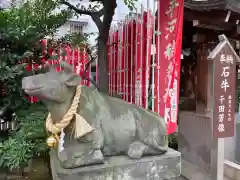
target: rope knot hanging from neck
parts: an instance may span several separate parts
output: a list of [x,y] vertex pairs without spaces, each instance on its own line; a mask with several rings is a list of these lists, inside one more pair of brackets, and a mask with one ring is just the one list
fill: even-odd
[[62,120],[57,123],[54,124],[52,120],[51,114],[49,113],[46,120],[46,129],[50,132],[54,134],[57,134],[61,132],[61,130],[65,128],[70,124],[74,117],[75,115],[75,128],[74,126],[75,134],[75,138],[77,138],[83,136],[88,133],[92,131],[93,129],[81,115],[77,114],[77,109],[79,104],[81,92],[81,86],[77,86],[75,95],[72,102],[71,106],[67,113],[63,116]]

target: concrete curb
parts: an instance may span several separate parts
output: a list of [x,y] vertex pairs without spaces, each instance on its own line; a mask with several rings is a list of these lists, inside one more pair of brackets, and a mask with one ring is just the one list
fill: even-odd
[[225,159],[224,166],[224,175],[228,178],[234,180],[240,180],[240,165],[230,161],[226,160]]
[[[182,160],[182,175],[188,179],[189,180],[212,180],[209,174],[209,173],[206,172],[186,161]],[[224,166],[224,172],[225,180],[240,180],[240,165],[237,164],[233,162],[226,160],[225,159]]]

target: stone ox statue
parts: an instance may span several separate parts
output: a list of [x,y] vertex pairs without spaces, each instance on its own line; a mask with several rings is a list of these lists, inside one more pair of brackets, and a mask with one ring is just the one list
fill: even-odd
[[[77,129],[76,124],[76,116],[72,116],[71,120],[62,131],[61,135],[65,134],[62,142],[58,145],[63,147],[58,151],[58,158],[63,168],[73,168],[96,164],[103,164],[106,157],[117,155],[127,155],[131,158],[138,159],[146,155],[158,155],[167,152],[166,135],[166,128],[164,119],[160,117],[156,114],[138,106],[124,101],[118,98],[112,97],[100,92],[95,88],[80,86],[81,78],[77,75],[73,73],[72,68],[69,64],[62,62],[63,70],[57,73],[54,66],[48,66],[48,72],[23,78],[22,83],[22,87],[27,94],[31,96],[36,96],[48,107],[52,122],[52,127],[55,123],[57,125],[69,110],[76,94],[77,87],[80,87],[81,91],[76,109],[76,113],[86,121],[91,129],[75,139],[72,132]],[[54,131],[54,127],[53,129],[49,131]]]

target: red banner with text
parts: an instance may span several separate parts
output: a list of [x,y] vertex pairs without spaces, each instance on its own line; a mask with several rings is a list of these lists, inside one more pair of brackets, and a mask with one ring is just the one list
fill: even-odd
[[155,94],[158,96],[157,101],[159,102],[155,102],[155,112],[158,112],[165,120],[167,125],[168,133],[169,134],[176,132],[177,126],[178,108],[179,96],[180,70],[181,57],[182,39],[183,18],[184,4],[184,0],[166,0],[164,1],[158,1],[159,3],[157,17],[157,31],[161,32],[156,38],[156,66],[158,67],[155,76],[155,84],[158,88]]

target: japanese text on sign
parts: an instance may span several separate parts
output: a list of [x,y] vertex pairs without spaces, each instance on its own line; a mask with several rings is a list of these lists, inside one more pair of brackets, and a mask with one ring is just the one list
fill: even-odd
[[[220,103],[220,104],[218,107],[219,111],[218,112],[218,121],[219,119],[218,130],[220,132],[224,132],[225,130],[224,122],[224,118],[227,118],[229,122],[230,120],[231,122],[231,95],[228,95],[227,99],[223,96],[225,95],[221,95],[219,99]],[[231,55],[227,55],[221,54],[220,57],[220,62],[225,64],[228,66],[222,66],[221,81],[221,89],[226,93],[227,90],[230,86],[228,80],[230,73],[230,66],[227,64],[233,64],[233,56]],[[225,110],[228,116],[227,117],[223,116],[225,115]],[[226,100],[226,104],[225,102]]]
[[[170,134],[176,131],[177,127],[177,121],[179,94],[179,82],[180,66],[181,62],[180,61],[182,45],[182,35],[184,4],[184,0],[168,0],[164,1],[158,1],[157,19],[157,23],[156,52],[156,78],[155,83],[157,87],[161,87],[156,91],[156,100],[154,104],[154,109],[158,111],[160,116],[164,117],[166,124],[167,130],[167,134]],[[161,69],[159,68],[161,64]]]
[[227,55],[221,54],[220,59],[221,64],[222,63],[226,62],[225,63],[229,64],[233,64],[233,56],[231,55]]
[[[226,137],[230,137],[233,135],[234,131],[234,127],[233,123],[234,113],[233,113],[235,108],[232,102],[233,97],[235,93],[235,74],[234,72],[236,69],[234,60],[233,55],[231,52],[227,53],[228,52],[230,48],[226,47],[225,46],[225,50],[223,47],[224,53],[220,51],[219,54],[218,58],[214,59],[214,105],[213,122],[214,132],[213,130],[214,137],[221,138]],[[228,50],[227,52],[225,51]]]
[[232,101],[232,97],[230,94],[228,97],[228,121],[232,121],[231,116],[232,118],[232,111],[231,113],[232,105],[231,107]]
[[230,67],[227,66],[222,68],[222,72],[221,77],[225,77],[224,78],[221,83],[221,88],[224,89],[225,92],[228,90],[226,89],[230,87],[228,81],[228,79],[227,79],[229,76],[230,72],[229,71]]
[[217,112],[219,113],[218,116],[218,122],[219,120],[218,124],[219,122],[218,127],[218,131],[220,132],[224,132],[225,130],[223,122],[224,120],[224,114],[225,108],[224,103],[225,99],[223,95],[221,95],[219,101],[220,101],[220,105],[218,107],[219,111]]
[[168,38],[174,36],[172,35],[176,35],[174,31],[175,31],[177,22],[177,19],[175,11],[178,6],[179,6],[179,2],[176,0],[170,0],[168,6],[168,7],[165,13],[168,17],[168,21],[167,26],[165,29],[166,31],[165,38],[167,41],[164,54],[166,59],[168,60],[168,66],[166,70],[166,73],[165,82],[164,82],[167,86],[164,96],[165,108],[165,120],[166,122],[171,121],[175,123],[177,118],[176,100],[177,96],[177,81],[174,79],[177,77],[173,76],[178,73],[173,72],[177,70],[178,69],[173,67],[177,64],[175,64],[175,59],[176,43],[175,38]]

